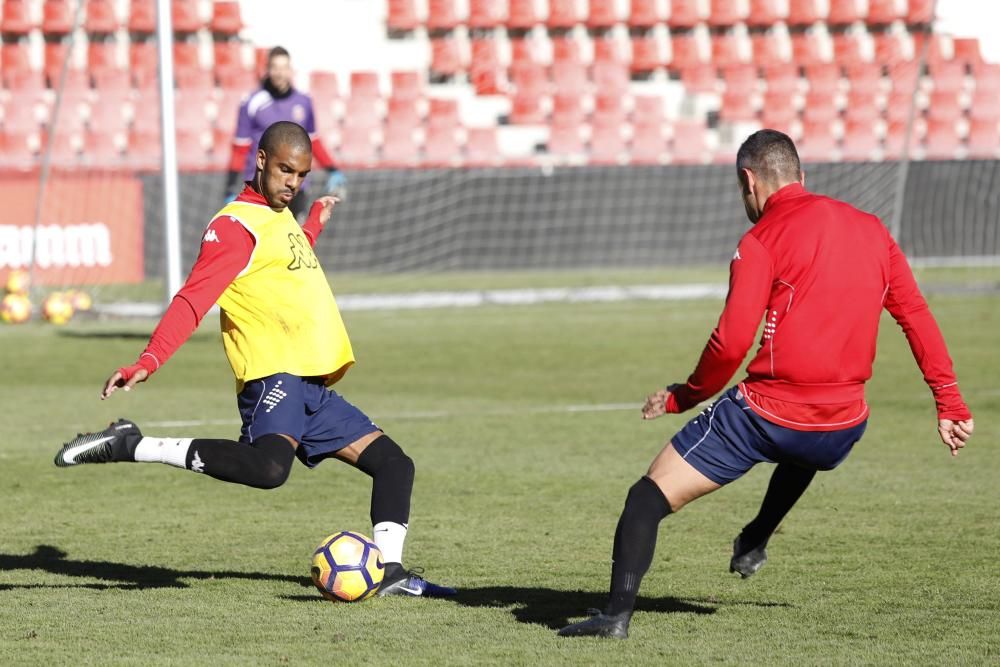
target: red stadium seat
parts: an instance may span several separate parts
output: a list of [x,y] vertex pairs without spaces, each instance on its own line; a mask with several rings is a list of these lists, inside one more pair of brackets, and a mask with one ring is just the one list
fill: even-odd
[[118,166],[123,160],[123,155],[119,145],[125,135],[124,130],[113,132],[106,132],[92,129],[84,134],[84,144],[82,160],[86,165],[95,168],[109,168]]
[[243,26],[239,3],[235,0],[216,0],[213,4],[212,16],[209,26],[210,30],[217,35],[237,35]]
[[497,41],[494,37],[481,37],[471,39],[471,60],[468,73],[470,80],[478,95],[492,95],[501,94],[504,86]]
[[387,29],[391,32],[405,33],[415,30],[419,25],[415,4],[415,0],[388,0]]
[[390,97],[387,106],[386,124],[388,128],[400,131],[406,129],[413,131],[421,124],[421,118],[417,108],[415,99]]
[[432,76],[448,78],[454,76],[463,70],[460,47],[457,39],[453,35],[431,38],[431,59],[430,70]]
[[908,0],[908,8],[906,18],[907,23],[911,25],[926,25],[932,23],[935,0]]
[[955,159],[961,146],[961,141],[958,134],[954,120],[929,120],[927,130],[924,140],[925,159],[948,160]]
[[905,144],[909,146],[907,154],[912,155],[914,148],[918,145],[919,141],[920,129],[917,124],[914,124],[908,144],[906,142],[906,121],[890,121],[887,126],[886,135],[884,139],[884,149],[886,157],[892,159],[896,159],[903,156]]
[[216,80],[223,96],[235,94],[237,98],[241,97],[251,91],[259,85],[260,80],[253,71],[248,69],[227,68],[222,70],[216,69],[215,74]]
[[28,35],[38,24],[31,19],[27,0],[3,0],[2,19],[0,19],[0,31],[6,36],[14,37]]
[[112,38],[105,39],[93,38],[88,42],[87,49],[87,63],[86,67],[93,77],[97,78],[104,72],[110,70],[117,70],[121,67],[118,61],[118,50],[117,45]]
[[842,148],[841,155],[842,159],[850,161],[869,161],[874,160],[879,148],[879,139],[875,131],[875,124],[870,121],[848,121],[845,126],[845,131],[842,141]]
[[792,57],[792,61],[800,66],[808,66],[826,62],[826,58],[823,52],[823,46],[819,35],[811,30],[803,32],[793,32],[791,35]]
[[703,121],[691,120],[678,120],[674,126],[671,156],[671,162],[679,164],[691,164],[704,163],[708,155],[708,149],[706,143],[706,129]]
[[970,123],[967,140],[969,157],[987,159],[996,159],[1000,153],[1000,126],[997,119],[981,119],[973,118]]
[[584,116],[580,96],[571,94],[561,94],[557,93],[553,98],[552,123],[557,124],[573,123],[578,125],[583,122]]
[[[663,21],[657,0],[630,0],[630,9],[627,21],[629,26],[637,28],[651,28],[657,25]],[[612,5],[613,3],[600,0],[592,0],[592,5],[595,1],[605,5]]]
[[984,64],[975,72],[975,89],[977,92],[992,92],[1000,95],[1000,64],[991,64]]
[[396,127],[389,125],[386,129],[382,146],[380,164],[385,167],[394,168],[404,168],[416,166],[419,160],[419,147],[416,141],[413,128],[405,127]]
[[456,130],[461,126],[460,122],[458,100],[447,98],[429,98],[427,125],[437,127],[448,127]]
[[671,34],[671,56],[668,66],[675,71],[682,71],[708,61],[703,55],[694,32],[684,32]]
[[834,62],[843,67],[848,67],[852,65],[866,61],[861,33],[848,31],[835,33],[832,37],[833,46]]
[[497,131],[496,127],[469,127],[467,133],[464,164],[471,167],[485,167],[499,165],[502,160],[498,145]]
[[156,32],[157,21],[156,16],[156,0],[130,0],[130,8],[129,17],[127,25],[129,31],[136,34],[152,34]]
[[494,0],[470,0],[469,5],[469,15],[467,20],[467,24],[470,29],[484,29],[491,30],[496,28],[504,23],[506,16],[504,12],[503,4]]
[[867,122],[873,124],[880,118],[881,114],[879,107],[875,104],[875,97],[870,92],[862,90],[856,91],[852,89],[848,94],[846,105],[844,110],[845,120],[850,121]]
[[592,69],[592,77],[595,89],[602,94],[615,94],[624,95],[628,93],[629,79],[628,71],[626,66],[613,63],[603,62],[595,62]]
[[197,31],[204,27],[204,23],[201,19],[198,13],[198,4],[197,0],[172,0],[171,4],[172,20],[172,26],[175,33],[192,33]]
[[778,91],[768,91],[764,96],[761,111],[761,122],[764,127],[786,131],[797,120],[798,112],[796,107],[794,94],[788,91],[782,90]]
[[756,116],[756,112],[751,95],[726,91],[722,97],[721,107],[719,111],[719,117],[722,121],[729,122],[747,122],[755,120]]
[[566,35],[557,35],[552,37],[551,41],[553,62],[556,63],[568,62],[573,63],[578,63],[582,62],[581,46],[580,40],[568,34]]
[[791,63],[784,63],[764,68],[764,78],[766,86],[768,92],[777,93],[793,94],[799,90],[799,70],[797,66]]
[[623,103],[623,98],[619,95],[599,94],[594,97],[594,107],[592,115],[592,123],[596,125],[607,125],[612,124],[621,126],[625,123],[626,115]]
[[705,63],[700,63],[682,69],[680,74],[681,80],[685,87],[688,93],[715,93],[717,90],[717,83],[715,66]]
[[594,124],[592,128],[589,144],[589,163],[599,165],[616,165],[621,163],[626,156],[626,148],[620,125],[615,124]]
[[111,96],[118,96],[131,95],[132,91],[132,85],[130,76],[128,71],[124,69],[110,69],[98,71],[93,74],[93,82],[94,86],[97,90],[98,95],[101,99]]
[[804,68],[805,77],[809,84],[809,88],[811,92],[819,92],[833,94],[839,91],[840,85],[840,68],[835,64],[829,63],[811,65]]
[[665,119],[663,98],[655,95],[643,95],[635,97],[632,117],[634,125],[662,125]]
[[346,127],[341,138],[341,142],[337,151],[338,162],[347,168],[369,168],[374,166],[377,160],[377,148],[372,138],[370,129],[361,129],[354,131],[349,131]]
[[581,96],[587,93],[590,84],[586,66],[579,63],[557,62],[552,67],[552,77],[556,91],[567,94]]
[[660,164],[666,156],[667,150],[667,144],[664,134],[664,127],[661,122],[651,123],[634,124],[633,133],[629,148],[629,159],[632,164]]
[[885,25],[890,24],[899,19],[904,18],[905,14],[897,9],[897,0],[869,0],[869,4],[867,16],[867,23],[870,25]]
[[968,111],[970,119],[977,120],[1000,120],[1000,105],[996,105],[997,92],[988,90],[977,90],[974,94],[971,100]]
[[791,26],[805,26],[814,24],[826,18],[821,11],[817,0],[789,0],[789,10],[787,19],[787,23]]
[[226,70],[247,70],[243,55],[243,43],[237,39],[219,39],[212,42],[214,68],[217,74]]
[[882,80],[881,65],[876,63],[864,62],[852,64],[845,68],[849,85],[850,91],[859,95],[867,95],[874,96],[881,92],[882,88]]
[[711,0],[708,21],[709,26],[716,28],[727,28],[731,27],[737,23],[743,22],[746,17],[742,11],[741,3],[737,0]]
[[959,92],[963,90],[965,82],[965,68],[963,64],[958,62],[943,62],[933,67],[930,72],[934,91],[939,92]]
[[633,73],[647,73],[658,69],[663,66],[664,59],[657,36],[651,31],[640,35],[633,35],[631,39],[631,59],[630,68]]
[[750,0],[750,9],[749,14],[746,20],[747,25],[752,28],[768,28],[787,19],[786,7],[782,3],[777,0]]
[[579,156],[585,153],[581,129],[578,123],[567,122],[563,123],[553,124],[550,128],[549,138],[547,144],[548,152],[553,155],[563,157]]
[[591,29],[609,29],[616,25],[619,21],[616,9],[615,3],[604,0],[589,0],[588,5],[588,13],[586,21],[587,27]]
[[27,41],[20,40],[16,41],[4,41],[0,46],[0,75],[5,86],[9,87],[15,82],[30,78],[41,79],[41,74],[31,68],[29,56],[29,46]]
[[207,130],[186,129],[178,128],[176,132],[176,146],[178,165],[179,170],[190,172],[206,170],[209,165],[206,138],[208,134]]
[[727,31],[725,32],[712,35],[711,40],[712,63],[717,67],[722,68],[739,63],[746,62],[741,48],[739,36],[735,31]]
[[801,159],[805,162],[836,162],[837,142],[834,136],[829,122],[818,122],[814,123],[806,122],[803,126],[803,135],[797,146]]
[[460,23],[455,0],[428,0],[428,10],[426,26],[429,31],[450,31],[455,29]]
[[702,22],[703,18],[698,0],[671,0],[670,5],[670,13],[667,23],[671,29],[690,29]]
[[892,92],[897,93],[911,95],[917,86],[920,72],[918,63],[913,61],[908,61],[896,65],[888,69],[888,76],[890,80]]
[[962,63],[974,72],[983,64],[979,41],[977,38],[956,38],[953,39],[953,61]]
[[596,38],[593,42],[594,52],[594,63],[621,63],[626,62],[626,57],[621,42],[613,37],[610,35]]
[[351,98],[379,99],[381,96],[378,73],[371,71],[353,71],[350,75],[350,94]]
[[864,17],[863,9],[856,0],[830,0],[829,12],[826,18],[827,25],[835,26],[839,26],[861,21]]
[[573,27],[578,24],[583,22],[583,17],[578,14],[578,6],[576,0],[548,0],[549,12],[547,22],[548,29],[568,29]]
[[162,159],[162,147],[159,127],[145,129],[133,129],[128,135],[128,144],[125,156],[126,163],[133,168],[143,170],[160,168]]
[[831,123],[837,118],[839,113],[835,102],[834,93],[822,90],[818,91],[810,90],[806,96],[803,111],[803,117],[806,122],[818,124],[823,123]]
[[343,121],[345,133],[351,130],[365,130],[370,132],[379,126],[381,117],[378,98],[373,98],[362,95],[349,97],[346,102]]
[[780,42],[775,32],[771,31],[754,33],[750,35],[752,50],[752,62],[762,68],[775,64],[787,62],[788,58],[784,51]]
[[511,98],[511,103],[510,122],[517,124],[543,124],[545,117],[541,105],[541,94],[536,90],[528,88],[518,88]]
[[8,101],[4,107],[2,124],[4,131],[10,134],[31,134],[37,132],[41,127],[38,107],[34,102],[29,103]]
[[433,167],[454,167],[461,163],[461,152],[457,136],[457,129],[453,126],[443,126],[431,125],[426,128],[423,157],[422,162],[424,166]]
[[727,93],[749,96],[753,94],[757,91],[758,81],[757,71],[755,65],[745,64],[738,64],[727,67],[722,70],[722,79]]
[[390,73],[391,87],[391,95],[392,99],[413,101],[423,97],[423,82],[420,73],[416,71],[394,71]]
[[944,122],[946,121],[951,122],[957,121],[962,114],[959,97],[957,93],[953,91],[933,91],[927,109],[927,116],[929,120]]
[[44,64],[43,69],[45,77],[51,87],[57,87],[64,62],[69,56],[69,43],[61,39],[53,41],[46,41],[44,45]]
[[116,14],[114,8],[114,4],[112,0],[89,0],[86,7],[85,31],[91,35],[105,35],[117,31],[121,25],[121,23]]
[[522,65],[539,67],[540,59],[538,54],[539,46],[536,40],[529,37],[515,37],[510,40],[511,56],[510,66],[512,70],[517,68]]
[[891,66],[904,60],[904,36],[893,32],[882,32],[873,34],[875,57],[875,61]]
[[539,24],[540,20],[534,0],[510,0],[509,5],[509,12],[506,22],[507,29],[520,30],[527,30]]
[[37,140],[38,132],[31,135],[19,133],[9,133],[5,131],[0,131],[0,164],[21,169],[31,168],[37,161],[37,156],[31,142]]

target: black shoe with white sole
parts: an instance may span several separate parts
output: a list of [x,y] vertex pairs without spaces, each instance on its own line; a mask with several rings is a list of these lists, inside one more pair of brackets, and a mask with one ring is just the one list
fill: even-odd
[[565,627],[558,631],[558,636],[569,637],[591,636],[622,639],[627,639],[629,625],[632,614],[630,611],[612,615],[599,612],[594,614],[588,619]]
[[94,433],[80,434],[61,448],[54,460],[55,466],[66,467],[89,463],[104,463],[124,461],[134,461],[134,452],[137,445],[143,437],[139,428],[135,423],[125,419],[119,419],[104,430]]

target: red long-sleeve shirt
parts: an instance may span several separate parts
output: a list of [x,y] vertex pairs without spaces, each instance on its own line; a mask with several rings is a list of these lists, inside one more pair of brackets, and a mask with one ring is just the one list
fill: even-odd
[[[193,333],[202,319],[234,279],[249,265],[255,244],[254,238],[244,226],[232,217],[224,215],[213,218],[204,233],[198,258],[184,284],[174,297],[153,333],[148,344],[136,363],[152,373],[165,363]],[[314,245],[323,228],[319,220],[320,207],[314,204],[302,229],[310,243]],[[237,201],[268,205],[266,199],[246,184]]]
[[669,412],[681,412],[716,394],[730,380],[752,345],[762,316],[765,322],[759,348],[740,387],[752,409],[769,421],[800,430],[833,430],[854,426],[868,417],[863,385],[871,377],[881,310],[887,309],[902,329],[935,400],[939,419],[967,419],[972,416],[960,393],[944,339],[914,279],[904,255],[878,218],[836,200],[807,192],[800,184],[791,184],[769,196],[759,222],[742,237],[730,266],[730,287],[723,312],[688,382],[671,393],[666,406]]

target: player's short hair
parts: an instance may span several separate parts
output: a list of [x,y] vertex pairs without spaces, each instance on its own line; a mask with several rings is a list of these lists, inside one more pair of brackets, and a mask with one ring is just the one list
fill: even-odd
[[279,121],[269,126],[262,135],[258,145],[267,155],[273,155],[279,146],[285,145],[295,149],[300,149],[311,153],[311,141],[307,132],[302,126],[290,121]]
[[739,148],[737,155],[737,168],[741,175],[744,168],[752,171],[756,178],[764,182],[774,184],[800,180],[801,164],[797,150],[791,138],[780,131],[769,129],[762,129],[750,135]]
[[270,64],[273,58],[281,56],[290,57],[288,50],[281,46],[275,46],[268,52],[267,63]]

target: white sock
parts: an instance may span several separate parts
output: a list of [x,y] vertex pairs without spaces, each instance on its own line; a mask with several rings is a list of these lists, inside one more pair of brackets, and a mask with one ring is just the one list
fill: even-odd
[[143,437],[136,447],[135,462],[153,462],[162,463],[181,468],[186,468],[186,460],[189,447],[192,442],[192,438],[165,438]]
[[382,553],[384,563],[401,563],[403,546],[409,525],[386,521],[377,523],[373,526],[374,542]]

